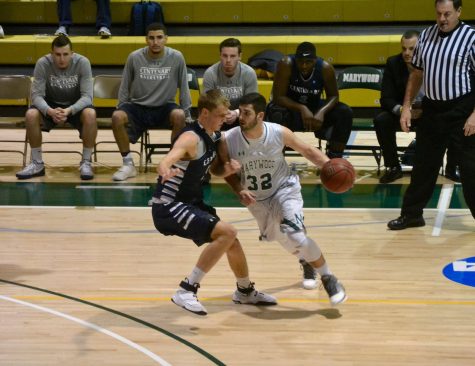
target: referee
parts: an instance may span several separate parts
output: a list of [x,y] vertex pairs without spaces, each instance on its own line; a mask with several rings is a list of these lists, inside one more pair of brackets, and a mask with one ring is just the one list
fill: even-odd
[[475,71],[475,29],[459,20],[462,7],[462,0],[435,0],[436,24],[424,30],[421,34],[412,59],[414,69],[408,80],[400,122],[402,131],[408,132],[411,125],[411,103],[424,82],[426,95],[422,102],[422,118],[417,127],[416,136],[417,141],[414,166],[409,186],[404,196],[400,217],[388,222],[389,229],[396,230],[424,226],[423,210],[432,195],[447,146],[451,141],[459,156],[461,181],[465,200],[475,219],[475,85],[472,85],[471,78]]

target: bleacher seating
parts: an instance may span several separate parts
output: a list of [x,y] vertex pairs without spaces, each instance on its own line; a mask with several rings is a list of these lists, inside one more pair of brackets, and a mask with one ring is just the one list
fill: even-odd
[[[422,28],[434,22],[434,6],[432,1],[422,0],[242,0],[161,0],[165,19],[171,29],[182,26],[179,35],[170,34],[168,45],[181,51],[190,67],[204,69],[218,60],[218,44],[233,33],[243,42],[243,61],[265,49],[274,49],[286,54],[293,53],[297,45],[304,40],[316,44],[318,54],[331,63],[339,70],[351,66],[372,66],[381,69],[389,56],[400,52],[400,32],[386,31],[385,25],[405,24],[409,28]],[[50,47],[57,21],[55,0],[18,1],[14,0],[0,0],[0,22],[6,30],[6,37],[0,40],[0,70],[8,70],[13,64],[32,70],[37,59],[50,51]],[[78,30],[72,36],[75,51],[90,58],[93,68],[113,68],[115,74],[120,73],[129,53],[145,45],[144,37],[114,36],[105,40],[90,33],[81,33],[81,27],[95,24],[96,5],[94,0],[74,0],[72,4],[73,18]],[[367,110],[379,108],[379,92],[363,90],[356,92],[342,89],[340,99],[356,110]],[[113,29],[125,29],[130,18],[130,9],[135,0],[111,0]],[[462,19],[468,22],[475,19],[475,3],[466,1],[463,6]],[[354,125],[355,130],[372,129],[371,121],[366,114],[364,119],[355,118]],[[259,79],[259,90],[268,100],[271,92],[272,81]],[[206,35],[194,32],[205,25],[211,26],[215,25],[226,31],[222,33],[209,31]],[[351,32],[351,26],[356,24],[375,28],[370,32]],[[313,32],[307,27],[327,25],[331,32],[319,33],[319,27]],[[101,100],[101,107],[110,108],[115,107],[116,100]],[[35,27],[43,26],[43,31],[25,31],[25,23]],[[19,34],[9,33],[9,24],[16,28],[23,27]],[[242,25],[248,25],[247,32],[233,32]],[[299,34],[299,28],[302,24],[307,26],[305,33]],[[0,99],[0,108],[9,103]],[[196,107],[196,95],[192,103]]]

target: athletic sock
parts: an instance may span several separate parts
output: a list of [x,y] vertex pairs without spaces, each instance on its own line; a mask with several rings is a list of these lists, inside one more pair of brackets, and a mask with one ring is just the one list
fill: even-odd
[[326,262],[325,264],[320,267],[319,267],[315,269],[320,276],[329,275],[333,274],[332,273],[329,268]]
[[40,147],[36,147],[38,148],[31,148],[31,156],[32,160],[37,162],[39,163],[43,163],[42,156],[42,148]]
[[87,161],[91,161],[92,154],[93,150],[92,148],[83,147],[83,160]]
[[249,287],[251,282],[250,281],[249,277],[246,277],[242,278],[236,278],[238,288],[247,288]]
[[196,283],[200,283],[206,274],[206,273],[197,267],[194,267],[191,273],[187,278],[188,278],[188,283],[192,285]]

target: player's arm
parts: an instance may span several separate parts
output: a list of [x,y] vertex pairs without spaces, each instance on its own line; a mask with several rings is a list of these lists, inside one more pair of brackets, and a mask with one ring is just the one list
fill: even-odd
[[[241,164],[237,161],[230,158],[225,137],[225,133],[223,133],[222,138],[218,145],[217,150],[217,157],[213,163],[211,167],[211,171],[213,174],[224,172],[226,165],[229,165],[233,171],[232,173],[224,176],[225,181],[226,181],[233,191],[239,198],[241,203],[246,206],[255,202],[255,197],[253,193],[243,188],[240,178],[237,173],[241,169]],[[238,167],[240,169],[234,169]]]
[[336,80],[335,73],[333,66],[327,62],[323,61],[322,71],[324,84],[325,94],[325,103],[315,114],[315,118],[319,121],[323,122],[324,115],[335,107],[339,101],[339,93]]
[[134,69],[132,55],[129,55],[128,57],[122,73],[121,83],[119,88],[118,97],[118,105],[125,103],[130,101],[130,93],[131,85],[134,79]]
[[82,58],[79,62],[80,69],[79,74],[79,90],[80,98],[73,104],[67,108],[64,109],[65,117],[65,121],[68,115],[74,115],[88,107],[93,104],[93,79],[91,66],[90,61],[86,58]]
[[193,131],[189,131],[181,134],[174,144],[172,148],[160,162],[157,168],[157,172],[162,178],[162,183],[178,174],[181,170],[173,167],[173,165],[180,160],[190,160],[196,157],[197,151],[197,145],[199,141],[199,137]]
[[324,163],[330,160],[325,154],[318,149],[306,143],[299,138],[289,129],[283,126],[282,125],[283,135],[283,141],[285,145],[291,148],[299,153],[318,167],[322,167]]
[[403,106],[400,119],[401,129],[405,132],[409,132],[411,125],[411,117],[412,119],[411,108],[412,102],[420,89],[422,85],[423,77],[423,69],[414,68],[410,74],[409,77],[404,98]]
[[241,168],[241,164],[236,160],[229,157],[227,145],[225,138],[225,133],[223,133],[220,139],[217,144],[217,156],[213,161],[210,167],[210,172],[214,175],[220,177],[226,177],[239,172]]

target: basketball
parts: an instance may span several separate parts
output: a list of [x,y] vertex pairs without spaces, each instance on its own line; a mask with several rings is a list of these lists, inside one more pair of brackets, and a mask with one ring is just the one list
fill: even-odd
[[356,174],[354,169],[352,165],[348,160],[341,158],[334,158],[325,163],[322,167],[320,175],[320,178],[323,185],[328,191],[335,193],[343,193],[347,191],[352,188],[355,180]]

